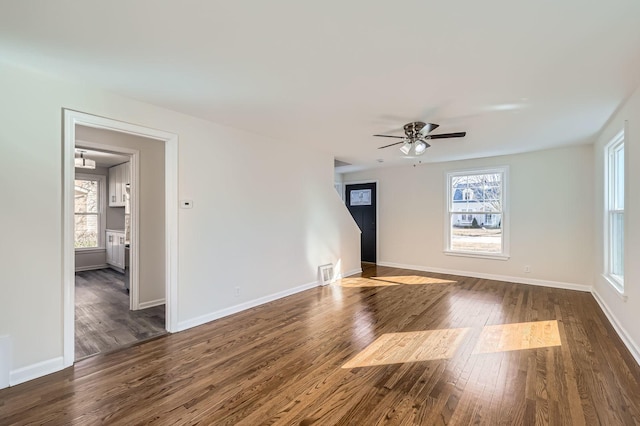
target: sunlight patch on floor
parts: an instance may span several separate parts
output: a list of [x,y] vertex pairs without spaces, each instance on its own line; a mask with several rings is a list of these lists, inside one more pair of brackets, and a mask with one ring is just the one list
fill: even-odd
[[337,284],[343,287],[351,288],[368,287],[394,286],[401,285],[416,285],[439,284],[455,284],[456,281],[413,275],[407,276],[387,276],[367,278],[362,277],[344,278],[338,281]]
[[473,353],[476,354],[501,352],[545,347],[560,346],[561,342],[558,327],[557,320],[543,321],[498,325],[485,326],[482,331],[477,345]]
[[350,368],[363,367],[432,360],[447,359],[452,357],[469,329],[464,327],[457,329],[452,329],[421,331],[397,333],[388,333],[381,336],[351,360],[344,364],[342,368]]
[[392,276],[372,277],[373,280],[389,282],[389,283],[402,284],[414,285],[425,284],[455,284],[456,281],[440,279],[431,277],[418,276],[414,275],[410,275],[408,276]]
[[335,282],[342,287],[352,288],[367,287],[377,287],[386,286],[399,285],[398,284],[381,281],[377,281],[369,278],[357,277],[352,278],[344,278]]

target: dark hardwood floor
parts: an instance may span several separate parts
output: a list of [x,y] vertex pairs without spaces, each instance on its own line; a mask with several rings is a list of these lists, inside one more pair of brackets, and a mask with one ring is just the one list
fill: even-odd
[[100,353],[107,352],[166,333],[165,326],[165,309],[163,305],[135,311],[129,311],[129,296],[124,285],[124,275],[111,269],[100,269],[91,271],[77,272],[75,279],[75,358],[79,360]]
[[589,293],[379,267],[367,267],[363,278],[349,278],[330,286],[311,289],[180,333],[169,335],[106,355],[88,358],[65,370],[0,392],[0,420],[1,424],[234,425],[405,425],[468,424],[501,425],[544,424],[567,425],[631,425],[640,423],[640,369]]

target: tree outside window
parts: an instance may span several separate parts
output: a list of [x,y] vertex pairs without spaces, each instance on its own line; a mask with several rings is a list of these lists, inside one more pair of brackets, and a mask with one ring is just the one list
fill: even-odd
[[75,248],[98,248],[102,246],[101,211],[101,192],[100,177],[76,177],[75,182],[74,206],[75,208]]

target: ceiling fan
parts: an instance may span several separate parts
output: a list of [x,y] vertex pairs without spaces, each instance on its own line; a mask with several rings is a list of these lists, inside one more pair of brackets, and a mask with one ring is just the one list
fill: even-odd
[[430,145],[427,140],[433,139],[456,138],[465,136],[467,132],[461,132],[431,135],[429,133],[439,127],[439,124],[427,123],[418,121],[408,123],[404,125],[405,136],[382,135],[378,134],[372,136],[380,137],[397,138],[402,140],[398,142],[377,148],[381,149],[401,144],[400,150],[406,155],[413,156],[422,155]]

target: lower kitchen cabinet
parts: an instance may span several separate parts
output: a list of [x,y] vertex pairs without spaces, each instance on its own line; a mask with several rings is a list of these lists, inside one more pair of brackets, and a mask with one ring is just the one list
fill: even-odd
[[125,235],[124,231],[120,231],[106,230],[106,263],[118,270],[124,271],[125,267]]

